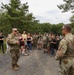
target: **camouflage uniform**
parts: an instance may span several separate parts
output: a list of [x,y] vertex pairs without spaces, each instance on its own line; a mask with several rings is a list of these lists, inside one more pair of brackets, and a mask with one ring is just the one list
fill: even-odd
[[8,43],[10,47],[10,51],[12,60],[12,67],[14,67],[14,65],[17,65],[18,60],[20,56],[19,47],[20,46],[16,44],[16,41],[20,42],[19,41],[19,39],[17,34],[15,35],[12,33],[11,33],[7,41],[7,43]]
[[73,71],[74,73],[73,68],[74,70],[73,66],[74,68],[74,36],[70,33],[69,33],[67,34],[66,35],[61,41],[59,45],[59,46],[58,50],[61,50],[63,54],[62,53],[62,57],[61,58],[58,54],[57,56],[57,52],[55,58],[60,61],[59,75],[74,75]]
[[37,35],[33,35],[33,47],[36,48],[37,46]]
[[48,38],[47,36],[43,36],[43,42],[42,40],[43,44],[43,48],[46,49],[47,48]]

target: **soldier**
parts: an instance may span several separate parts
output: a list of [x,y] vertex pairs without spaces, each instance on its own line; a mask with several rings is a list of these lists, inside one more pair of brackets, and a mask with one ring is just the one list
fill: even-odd
[[48,37],[46,34],[46,31],[43,36],[42,42],[43,42],[44,53],[47,53],[47,49]]
[[33,48],[36,49],[37,47],[37,40],[38,42],[37,37],[38,37],[36,33],[33,35]]
[[19,65],[17,63],[20,56],[19,47],[20,47],[19,44],[20,46],[19,39],[19,38],[17,34],[17,28],[13,28],[12,31],[12,32],[9,37],[7,41],[7,43],[8,43],[10,47],[10,51],[12,60],[12,66],[13,70],[19,70]]
[[74,35],[72,35],[71,31],[71,27],[68,25],[64,25],[62,28],[62,33],[64,36],[64,37],[60,42],[58,50],[55,57],[56,60],[59,60],[59,65],[60,63],[59,67],[60,65],[59,71],[59,75],[74,75],[73,71],[74,73]]

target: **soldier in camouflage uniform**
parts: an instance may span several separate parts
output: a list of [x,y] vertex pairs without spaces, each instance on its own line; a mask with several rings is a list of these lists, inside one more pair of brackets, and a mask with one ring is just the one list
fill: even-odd
[[37,40],[38,42],[37,38],[37,34],[35,33],[33,36],[33,48],[36,49],[37,47]]
[[47,53],[47,49],[48,37],[46,32],[45,32],[42,39],[43,45],[44,53]]
[[20,56],[19,47],[20,47],[19,44],[20,46],[19,38],[17,34],[17,28],[13,28],[12,31],[12,32],[9,37],[7,41],[7,43],[8,43],[10,47],[10,51],[12,60],[12,66],[13,70],[19,70],[19,65],[17,63]]
[[59,45],[59,47],[55,57],[56,60],[59,60],[59,65],[60,63],[59,67],[60,65],[59,70],[59,75],[74,75],[74,35],[72,35],[71,31],[71,27],[68,25],[64,25],[62,28],[62,32],[64,36],[64,37],[61,41]]

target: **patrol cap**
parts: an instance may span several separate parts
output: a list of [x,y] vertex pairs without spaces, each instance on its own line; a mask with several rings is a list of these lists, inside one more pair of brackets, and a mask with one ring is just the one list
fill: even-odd
[[71,26],[67,24],[68,25],[64,25],[63,28],[68,29],[66,30],[70,32],[71,30]]
[[14,28],[11,30],[16,31],[17,31],[17,28]]

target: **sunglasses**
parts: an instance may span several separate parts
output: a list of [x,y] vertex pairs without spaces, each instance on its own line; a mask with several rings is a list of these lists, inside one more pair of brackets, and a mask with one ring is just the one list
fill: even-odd
[[65,30],[63,27],[62,30]]
[[15,31],[13,32],[18,32],[16,31]]

